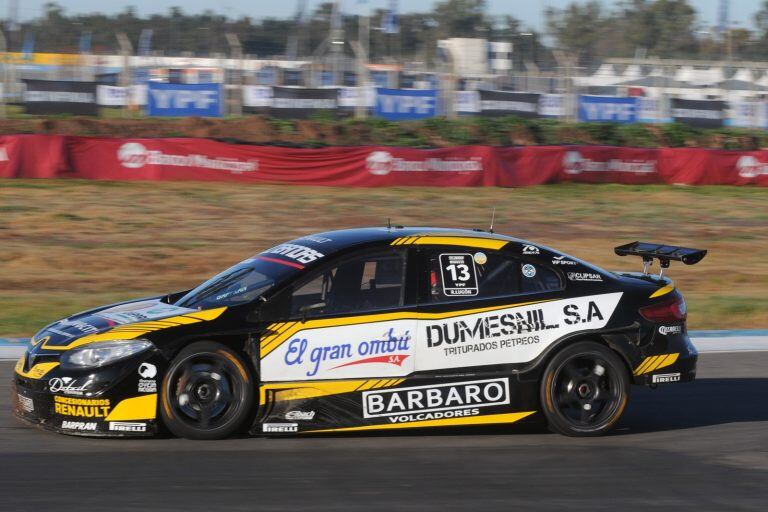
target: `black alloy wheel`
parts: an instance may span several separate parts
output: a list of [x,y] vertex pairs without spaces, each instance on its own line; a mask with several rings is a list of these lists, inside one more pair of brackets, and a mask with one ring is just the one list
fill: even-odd
[[547,367],[542,383],[540,395],[542,406],[551,429],[562,434],[572,436],[594,436],[604,434],[610,430],[623,413],[629,397],[629,376],[626,366],[616,353],[606,346],[593,342],[580,342],[569,346],[557,353]]
[[163,380],[161,414],[167,428],[175,435],[191,439],[221,439],[238,432],[252,413],[254,393],[254,383],[247,365],[238,354],[221,344],[210,342],[197,342],[182,350],[173,361]]

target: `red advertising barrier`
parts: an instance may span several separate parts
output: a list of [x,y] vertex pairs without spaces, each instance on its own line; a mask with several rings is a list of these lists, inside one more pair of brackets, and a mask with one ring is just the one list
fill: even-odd
[[280,182],[309,185],[354,186],[362,187],[416,185],[431,186],[493,186],[496,182],[494,170],[495,157],[493,148],[478,146],[428,150],[381,147],[333,147],[318,149],[300,149],[226,144],[205,139],[134,139],[130,140],[72,137],[66,143],[75,177],[91,179],[124,180],[179,180]]
[[62,176],[66,170],[66,156],[64,144],[66,138],[56,135],[14,135],[10,136],[0,136],[0,178],[53,178]]
[[563,182],[642,184],[659,183],[698,185],[768,185],[768,151],[729,151],[692,148],[663,148],[655,149],[590,146],[540,146],[499,148],[486,146],[467,146],[427,150],[377,146],[304,149],[228,144],[205,139],[185,138],[153,139],[121,139],[36,135],[0,136],[0,178],[39,178],[70,177],[101,180],[184,180],[287,183],[311,185],[374,187],[379,186],[492,186],[515,187]]

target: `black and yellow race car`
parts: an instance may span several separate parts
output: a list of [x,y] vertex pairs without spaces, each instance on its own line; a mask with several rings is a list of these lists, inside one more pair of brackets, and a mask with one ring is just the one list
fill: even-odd
[[[271,248],[232,267],[191,290],[97,308],[54,322],[36,334],[14,370],[14,410],[20,418],[61,433],[106,436],[147,436],[166,429],[179,437],[216,440],[246,430],[255,435],[301,434],[514,423],[541,413],[553,431],[575,436],[603,435],[618,421],[628,402],[630,386],[691,381],[695,377],[697,354],[686,333],[686,302],[663,272],[673,260],[694,265],[707,251],[638,242],[616,248],[617,255],[639,255],[646,265],[643,272],[611,272],[544,246],[490,232],[397,226],[334,231],[303,237]],[[655,259],[662,267],[658,276],[647,272]]]

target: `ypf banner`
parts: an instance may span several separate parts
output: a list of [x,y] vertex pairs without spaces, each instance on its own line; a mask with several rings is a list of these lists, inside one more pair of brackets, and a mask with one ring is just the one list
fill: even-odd
[[633,123],[637,121],[637,99],[632,97],[596,96],[582,95],[579,98],[579,121],[584,122],[602,122],[625,123]]
[[149,91],[147,107],[147,114],[151,116],[172,117],[186,117],[190,116],[207,117],[220,117],[222,113],[222,98],[221,85],[216,83],[200,84],[177,84],[153,82],[149,82]]
[[375,116],[394,121],[403,120],[415,120],[437,116],[437,90],[431,89],[399,89],[377,88],[376,97]]
[[65,114],[82,115],[90,115],[94,116],[98,114],[98,108],[96,94],[96,82],[35,80],[24,79],[25,88],[23,96],[25,113],[35,115]]

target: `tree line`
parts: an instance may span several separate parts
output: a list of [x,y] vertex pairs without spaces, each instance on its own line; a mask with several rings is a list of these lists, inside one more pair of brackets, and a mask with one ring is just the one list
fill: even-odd
[[[621,0],[609,8],[599,1],[575,1],[563,8],[548,8],[544,14],[546,24],[540,32],[524,25],[513,14],[490,16],[485,0],[444,0],[436,2],[430,12],[398,13],[398,33],[381,30],[386,14],[384,9],[373,10],[370,17],[370,54],[372,62],[396,61],[435,64],[440,58],[436,48],[436,40],[449,37],[475,37],[514,43],[514,67],[521,69],[527,61],[544,68],[556,65],[552,55],[553,50],[566,51],[577,58],[580,65],[590,67],[606,57],[656,56],[663,58],[763,60],[768,53],[768,0],[754,15],[754,28],[739,26],[718,28],[706,26],[688,0]],[[237,34],[245,54],[265,58],[313,55],[328,37],[334,14],[333,2],[322,3],[312,11],[285,18],[229,17],[211,10],[196,14],[187,13],[180,7],[173,7],[166,13],[140,17],[132,6],[117,14],[69,14],[59,3],[46,3],[38,17],[15,27],[5,24],[5,33],[10,51],[19,51],[34,40],[34,51],[75,53],[79,50],[81,39],[87,36],[93,53],[117,53],[118,47],[115,32],[124,32],[136,48],[142,30],[153,30],[151,50],[166,55],[189,54],[199,56],[229,53],[226,33]],[[357,40],[359,16],[344,13],[338,17],[348,40]],[[344,52],[352,54],[348,44]]]

